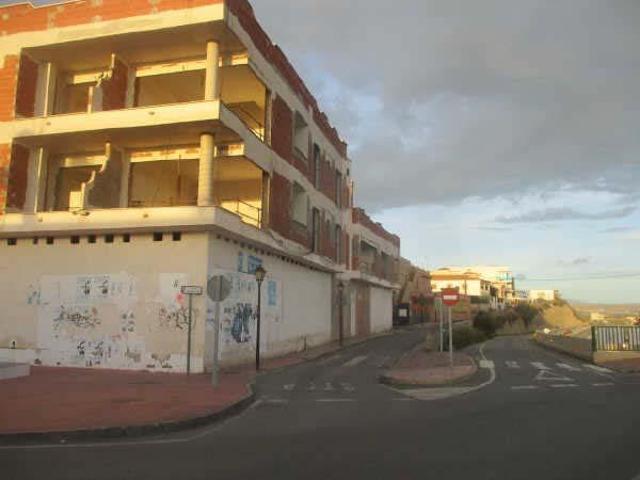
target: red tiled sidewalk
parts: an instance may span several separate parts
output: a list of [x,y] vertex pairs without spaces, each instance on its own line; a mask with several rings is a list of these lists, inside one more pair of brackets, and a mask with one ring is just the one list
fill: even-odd
[[[226,370],[220,374],[220,385],[215,390],[211,385],[211,378],[209,374],[192,375],[108,370],[31,366],[31,376],[0,381],[0,435],[20,433],[61,432],[70,432],[82,430],[99,430],[114,427],[134,427],[178,422],[213,415],[236,404],[252,394],[249,385],[255,377],[254,365],[250,364]],[[263,360],[260,369],[266,371],[300,363],[335,351],[340,348],[337,342],[278,358]],[[345,345],[357,343],[363,339],[350,339]]]
[[472,375],[477,371],[477,366],[471,357],[463,353],[454,352],[454,358],[453,367],[450,367],[449,353],[427,352],[422,346],[401,359],[393,368],[385,372],[381,377],[384,382],[393,384],[435,386],[452,383]]

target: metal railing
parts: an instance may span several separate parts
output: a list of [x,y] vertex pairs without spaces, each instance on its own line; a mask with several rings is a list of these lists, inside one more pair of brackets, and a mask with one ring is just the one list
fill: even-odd
[[592,348],[594,352],[599,351],[640,351],[640,326],[592,326]]
[[225,199],[220,202],[220,207],[221,207],[239,216],[243,222],[260,228],[262,223],[262,209],[238,199]]

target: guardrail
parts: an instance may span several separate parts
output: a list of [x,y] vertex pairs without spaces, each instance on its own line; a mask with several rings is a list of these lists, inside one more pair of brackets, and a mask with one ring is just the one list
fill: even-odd
[[607,352],[622,352],[626,351],[635,352],[640,352],[640,326],[592,326],[592,348],[593,352],[602,351]]

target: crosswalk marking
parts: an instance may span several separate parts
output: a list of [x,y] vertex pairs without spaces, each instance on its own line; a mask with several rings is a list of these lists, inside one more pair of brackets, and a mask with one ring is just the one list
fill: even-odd
[[577,387],[580,385],[576,384],[551,384],[550,387],[555,388],[572,388]]
[[505,362],[508,368],[517,369],[521,368],[517,361],[507,361]]
[[541,370],[549,370],[551,369],[544,364],[545,363],[539,362],[531,362],[531,365],[535,368]]
[[314,401],[321,403],[335,403],[350,402],[354,402],[357,400],[350,398],[323,398],[321,399],[317,399]]
[[343,382],[339,385],[343,388],[342,389],[348,392],[352,392],[356,389],[351,384],[346,382]]
[[602,367],[596,365],[588,364],[584,363],[583,366],[592,370],[603,373],[611,373],[613,372],[609,369],[604,367]]
[[355,357],[343,364],[344,367],[352,367],[357,365],[367,359],[368,355],[360,355],[362,356],[357,356]]
[[571,371],[581,371],[581,369],[580,368],[569,364],[563,363],[557,363],[556,365],[560,368]]
[[601,387],[612,386],[615,384],[612,382],[605,382],[601,383],[593,383],[592,386],[595,387]]
[[[319,391],[330,392],[338,391],[349,392],[353,392],[356,390],[354,386],[347,382],[340,382],[339,384],[335,384],[331,382],[325,382],[324,385],[317,385],[313,382],[310,382],[306,387],[306,391],[311,392]],[[298,385],[293,383],[291,384],[286,384],[282,386],[283,390],[290,392],[294,391]]]
[[295,386],[295,384],[286,384],[288,385],[284,385],[283,388],[285,390],[290,391],[294,390]]

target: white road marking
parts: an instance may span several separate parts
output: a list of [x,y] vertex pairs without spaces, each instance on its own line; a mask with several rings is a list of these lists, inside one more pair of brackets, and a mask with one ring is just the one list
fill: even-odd
[[479,367],[485,369],[494,369],[495,367],[495,365],[493,361],[484,359],[479,361]]
[[534,379],[537,381],[567,381],[569,382],[574,381],[572,378],[559,375],[549,370],[539,370],[539,372]]
[[523,385],[519,386],[512,386],[511,389],[514,390],[534,390],[539,388],[538,386],[532,385]]
[[325,398],[321,399],[317,399],[314,401],[321,403],[338,403],[351,402],[355,402],[356,400],[355,399],[341,398]]
[[316,389],[316,387],[314,383],[312,382],[308,385],[307,390],[308,391],[315,391]]
[[531,362],[531,365],[535,368],[541,370],[549,370],[551,369],[544,364],[545,363],[539,362]]
[[355,391],[355,390],[354,386],[349,383],[345,382],[342,382],[340,385],[344,391],[351,392]]
[[488,361],[484,353],[485,342],[480,347],[479,352],[482,358],[479,363],[485,361],[491,363],[487,363],[490,375],[490,378],[486,381],[478,385],[470,387],[456,387],[434,388],[425,388],[419,389],[401,390],[386,386],[396,392],[397,392],[419,400],[429,401],[442,399],[466,394],[483,388],[495,382],[496,378],[495,368],[493,362]]
[[323,365],[330,363],[343,357],[343,354],[336,354],[338,355],[333,355],[318,362],[318,364]]
[[417,401],[417,399],[416,398],[404,397],[394,397],[393,400],[396,401]]
[[595,387],[601,387],[612,386],[616,385],[612,382],[605,382],[601,383],[593,383],[592,386]]
[[267,404],[285,404],[289,403],[289,400],[280,398],[271,398],[267,399],[264,399],[262,403]]
[[325,384],[324,391],[334,391],[335,389],[331,383],[330,382],[326,382]]
[[355,357],[343,364],[343,367],[352,367],[357,365],[367,359],[368,355],[360,355],[362,356],[357,356]]
[[581,371],[581,369],[580,368],[569,364],[563,363],[557,363],[556,365],[560,368],[570,371]]
[[508,368],[517,369],[521,368],[517,361],[507,361],[505,362]]
[[550,387],[555,388],[570,388],[577,387],[580,385],[576,384],[551,384]]
[[287,384],[283,386],[283,389],[287,391],[292,391],[294,390],[296,385],[294,384]]
[[595,365],[585,363],[583,366],[597,372],[604,373],[614,373],[610,369],[603,367]]

